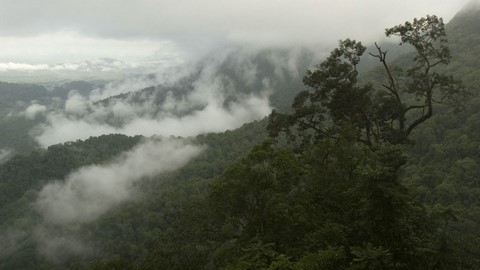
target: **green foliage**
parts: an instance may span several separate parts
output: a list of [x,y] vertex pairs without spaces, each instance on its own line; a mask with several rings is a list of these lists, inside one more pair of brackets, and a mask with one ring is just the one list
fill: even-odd
[[479,115],[477,99],[472,99],[465,105],[465,110],[454,117],[447,111],[438,114],[432,118],[432,122],[423,126],[414,134],[413,138],[416,142],[410,154],[409,161],[403,169],[403,181],[414,192],[417,201],[425,205],[436,219],[438,229],[443,235],[441,239],[442,252],[440,263],[444,269],[451,269],[453,264],[460,269],[473,269],[480,264],[478,260],[480,251],[475,243],[479,240],[477,232],[480,228],[480,215],[478,210],[480,191],[478,184],[480,178],[478,148],[480,142],[477,135],[478,127],[475,120]]
[[[403,152],[400,146],[380,145],[371,148],[348,137],[341,137],[334,140],[326,139],[297,154],[287,149],[277,149],[268,141],[252,150],[248,157],[230,168],[212,187],[209,198],[211,208],[219,226],[220,248],[224,250],[227,244],[229,252],[218,253],[217,262],[228,267],[251,267],[246,263],[258,262],[247,251],[252,242],[265,243],[276,254],[287,257],[291,263],[301,268],[312,264],[321,267],[309,269],[333,269],[340,266],[363,265],[376,269],[389,263],[401,265],[403,269],[419,268],[427,259],[428,252],[420,252],[420,250],[430,251],[431,240],[434,236],[433,227],[421,206],[414,203],[407,190],[398,180],[396,174]],[[378,248],[370,248],[366,254],[367,258],[359,257],[358,247],[369,242]],[[269,267],[273,262],[273,255],[260,261],[259,269]],[[240,263],[233,258],[241,258]]]
[[133,270],[135,269],[131,262],[128,261],[123,259],[114,259],[104,262],[94,262],[89,265],[86,269],[87,270]]
[[[362,54],[365,50],[361,43],[348,39],[339,43],[339,48],[335,49],[327,59],[319,65],[315,71],[307,71],[304,80],[305,85],[312,87],[314,91],[302,91],[296,96],[292,105],[293,113],[289,114],[278,113],[274,111],[270,117],[269,131],[271,136],[275,136],[284,131],[290,141],[294,141],[299,136],[301,143],[313,143],[324,138],[334,136],[333,134],[338,132],[338,128],[343,122],[354,123],[362,128],[367,127],[367,134],[370,130],[367,113],[370,102],[368,95],[371,90],[370,86],[356,87],[358,73],[356,67]],[[359,101],[354,103],[349,102],[352,100]]]
[[354,247],[351,252],[355,257],[352,263],[352,269],[363,269],[374,270],[393,269],[395,268],[392,262],[392,256],[389,251],[381,247],[374,247],[369,243],[364,247]]
[[299,270],[315,269],[324,270],[333,270],[337,269],[339,270],[348,268],[346,264],[347,258],[344,250],[340,247],[329,247],[324,250],[321,250],[315,253],[307,253],[296,263],[294,269]]

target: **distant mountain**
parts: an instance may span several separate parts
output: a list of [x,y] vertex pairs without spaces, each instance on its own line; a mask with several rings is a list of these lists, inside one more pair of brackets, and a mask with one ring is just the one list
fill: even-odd
[[446,26],[447,35],[449,40],[453,58],[451,63],[448,67],[448,70],[463,80],[465,84],[473,89],[476,89],[476,93],[480,93],[480,24],[480,4],[478,3],[472,2],[456,14]]
[[277,109],[288,110],[295,95],[303,89],[302,78],[307,69],[311,69],[317,60],[313,52],[306,49],[265,49],[258,51],[251,51],[240,48],[235,48],[222,51],[209,55],[190,68],[190,74],[173,84],[163,85],[158,85],[135,91],[131,92],[109,97],[98,102],[105,105],[112,101],[127,100],[136,103],[142,103],[153,98],[157,104],[161,104],[170,94],[177,98],[190,94],[200,84],[214,81],[217,87],[221,89],[221,94],[226,96],[226,106],[230,102],[235,101],[240,95],[259,94],[263,91],[269,92],[271,105]]
[[480,12],[480,3],[476,2],[472,2],[467,5],[454,16],[448,23],[446,27],[447,29],[450,43],[457,44],[468,44],[476,46],[479,44],[470,43],[475,40],[476,40],[475,36],[477,36],[480,31],[480,17],[478,16]]

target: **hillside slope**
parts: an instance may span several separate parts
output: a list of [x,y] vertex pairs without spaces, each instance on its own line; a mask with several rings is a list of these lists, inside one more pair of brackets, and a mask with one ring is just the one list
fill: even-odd
[[478,269],[480,250],[477,244],[480,240],[480,188],[479,184],[480,174],[480,156],[478,151],[480,147],[480,141],[478,136],[480,129],[480,61],[478,56],[480,52],[480,5],[468,6],[460,12],[446,26],[453,58],[446,71],[461,79],[471,93],[465,103],[462,111],[455,113],[453,108],[443,107],[437,107],[436,115],[414,133],[414,144],[411,150],[409,161],[403,173],[404,182],[416,194],[417,200],[426,206],[433,215],[439,215],[443,213],[451,213],[450,217],[445,217],[446,239],[450,250],[456,250],[456,254],[447,259],[452,262],[462,260],[466,270],[473,265]]
[[480,60],[478,56],[480,53],[480,4],[472,3],[455,15],[447,25],[446,29],[452,50],[453,59],[447,70],[452,72],[465,82],[466,85],[476,90],[479,88],[480,82]]
[[[238,130],[215,134],[201,135],[194,139],[197,143],[206,146],[205,152],[179,171],[158,176],[142,182],[137,188],[143,198],[126,203],[102,216],[95,222],[81,226],[73,233],[90,245],[101,251],[102,257],[107,258],[122,257],[134,261],[141,261],[159,238],[181,214],[181,208],[202,194],[214,177],[221,174],[227,166],[247,153],[255,145],[266,137],[265,121],[247,124]],[[32,207],[42,186],[56,179],[62,179],[71,171],[89,164],[102,164],[138,143],[141,137],[129,137],[122,135],[106,135],[97,138],[51,146],[47,150],[34,152],[28,156],[16,157],[0,166],[0,182],[2,186],[2,203],[0,209],[1,222],[0,227],[2,233],[0,237],[3,241],[0,247],[0,269],[39,269],[44,266],[48,270],[56,264],[38,255],[42,247],[37,244],[35,231],[38,224],[44,222]],[[91,253],[67,253],[62,261],[63,265],[83,263],[91,257]],[[71,227],[61,227],[57,229],[69,231]],[[61,249],[57,249],[58,254],[63,254]]]

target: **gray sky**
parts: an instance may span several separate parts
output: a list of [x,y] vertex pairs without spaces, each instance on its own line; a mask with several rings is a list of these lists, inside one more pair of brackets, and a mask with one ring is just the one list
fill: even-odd
[[15,62],[34,64],[75,61],[91,58],[106,57],[118,58],[123,60],[142,59],[163,54],[174,55],[178,53],[175,48],[200,49],[219,43],[235,43],[264,46],[335,44],[338,39],[349,37],[361,40],[373,40],[381,38],[385,28],[428,14],[437,14],[447,21],[469,1],[467,0],[288,0],[75,0],[0,0],[0,63]]

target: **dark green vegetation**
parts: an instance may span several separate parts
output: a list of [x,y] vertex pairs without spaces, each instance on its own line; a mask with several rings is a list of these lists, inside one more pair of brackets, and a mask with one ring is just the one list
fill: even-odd
[[[296,96],[290,113],[276,113],[264,121],[248,124],[237,130],[196,137],[197,141],[208,146],[205,152],[179,171],[159,176],[142,183],[145,196],[139,200],[126,203],[81,228],[82,236],[101,250],[97,257],[72,258],[58,266],[35,256],[35,247],[27,243],[0,264],[3,269],[239,269],[480,269],[480,158],[479,151],[480,113],[479,84],[468,79],[468,74],[479,72],[480,65],[476,64],[479,32],[470,22],[480,17],[479,11],[458,14],[447,27],[447,35],[456,29],[456,39],[450,42],[451,60],[444,39],[441,21],[434,17],[389,29],[387,33],[404,37],[403,42],[414,46],[409,61],[391,61],[398,66],[390,65],[381,47],[368,52],[376,55],[386,76],[357,78],[357,59],[366,51],[360,43],[347,39],[319,66],[306,74],[304,82],[310,88]],[[19,212],[26,211],[39,186],[37,174],[50,172],[49,177],[61,177],[76,166],[106,161],[110,156],[97,156],[96,147],[108,147],[113,155],[133,145],[138,139],[118,135],[55,146],[27,157],[13,159],[0,167],[2,184],[11,175],[25,175],[25,182],[6,194],[2,215],[7,218],[2,228],[28,223]],[[49,163],[44,157],[55,154],[74,161],[71,167]],[[471,92],[467,101],[461,99],[466,93],[456,78],[462,78]],[[434,31],[422,36],[421,28]],[[31,164],[32,170],[25,170],[24,164]],[[17,170],[7,171],[8,166],[14,166]],[[73,150],[84,154],[71,155]],[[267,140],[267,120],[270,136]]]
[[[197,142],[208,146],[207,150],[200,156],[177,172],[161,175],[146,181],[139,188],[144,194],[144,199],[126,203],[106,214],[92,224],[83,225],[78,234],[103,251],[102,258],[122,258],[122,264],[128,261],[143,261],[166,234],[172,242],[172,226],[181,216],[182,210],[193,201],[203,198],[211,179],[220,174],[240,156],[244,156],[257,143],[266,137],[265,121],[247,124],[238,130],[215,134],[203,135],[196,138]],[[11,187],[5,197],[1,212],[2,222],[0,226],[0,232],[10,233],[11,229],[26,230],[42,221],[32,208],[31,204],[35,199],[40,187],[49,179],[62,179],[75,168],[85,165],[102,163],[121,152],[127,150],[140,141],[141,137],[129,137],[122,135],[108,135],[81,141],[51,146],[47,150],[33,152],[30,156],[12,158],[0,167],[0,181]],[[55,265],[37,255],[38,249],[32,235],[20,235],[16,252],[2,257],[0,264],[0,269],[56,269]],[[85,257],[74,257],[63,262],[75,268],[85,264]]]

